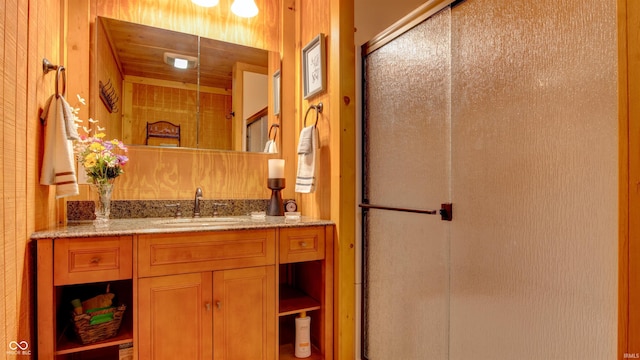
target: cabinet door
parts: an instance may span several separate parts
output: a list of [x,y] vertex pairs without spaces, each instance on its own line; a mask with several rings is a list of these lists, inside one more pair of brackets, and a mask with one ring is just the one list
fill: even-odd
[[214,360],[271,360],[275,359],[276,348],[275,343],[275,270],[274,265],[214,272]]
[[208,360],[212,358],[212,310],[211,306],[212,284],[212,272],[207,272],[190,274],[144,278],[139,280],[139,299],[138,306],[139,326],[138,347],[139,359],[167,360],[184,359],[197,359]]

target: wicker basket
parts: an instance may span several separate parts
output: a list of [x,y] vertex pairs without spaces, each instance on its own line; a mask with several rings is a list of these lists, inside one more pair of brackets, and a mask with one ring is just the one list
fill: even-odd
[[[110,338],[114,336],[118,333],[126,307],[125,305],[119,305],[121,306],[107,308],[93,312],[90,314],[73,315],[72,319],[77,337],[80,342],[85,345]],[[106,314],[108,313],[113,313],[113,320],[97,324],[91,325],[91,320],[94,316]]]

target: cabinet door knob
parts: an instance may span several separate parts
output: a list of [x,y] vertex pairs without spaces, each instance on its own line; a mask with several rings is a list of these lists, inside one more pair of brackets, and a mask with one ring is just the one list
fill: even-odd
[[220,310],[221,308],[221,302],[219,301],[217,301],[216,304],[217,309]]
[[206,310],[209,311],[211,310],[211,305],[208,301],[205,305]]

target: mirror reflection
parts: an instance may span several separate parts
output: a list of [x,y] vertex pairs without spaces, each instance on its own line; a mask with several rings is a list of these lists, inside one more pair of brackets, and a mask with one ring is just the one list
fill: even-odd
[[[127,145],[140,145],[263,152],[268,138],[268,96],[269,92],[268,69],[269,55],[267,51],[177,32],[103,17],[98,17],[97,25],[96,65],[93,78],[100,88],[100,102],[96,101],[96,111],[94,115],[107,130],[109,136],[122,139]],[[108,119],[106,126],[103,119]]]

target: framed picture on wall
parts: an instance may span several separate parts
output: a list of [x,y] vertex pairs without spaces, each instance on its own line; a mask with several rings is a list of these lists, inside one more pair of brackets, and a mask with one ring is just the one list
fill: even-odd
[[273,114],[277,116],[278,115],[280,114],[281,98],[281,70],[279,69],[274,73],[273,78]]
[[325,43],[325,35],[321,33],[317,36],[303,48],[302,52],[303,76],[303,97],[306,99],[325,90],[326,88],[326,66]]

